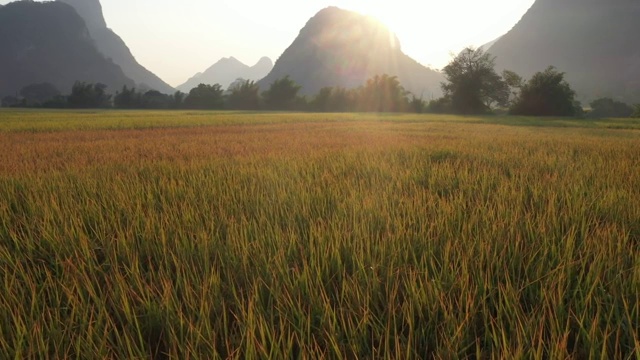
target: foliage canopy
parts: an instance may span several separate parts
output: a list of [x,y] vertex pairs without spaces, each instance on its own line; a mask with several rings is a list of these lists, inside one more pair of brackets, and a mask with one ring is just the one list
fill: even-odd
[[196,109],[224,109],[224,100],[222,86],[219,84],[210,85],[204,84],[199,84],[197,87],[192,89],[185,100],[185,106]]
[[601,98],[591,102],[590,106],[592,110],[588,116],[598,118],[607,117],[629,117],[633,114],[634,110],[632,107],[622,102],[614,100],[610,98]]
[[517,115],[540,116],[571,116],[580,115],[582,110],[575,98],[575,92],[564,78],[566,73],[558,71],[555,67],[551,66],[544,71],[536,73],[533,77],[522,86],[519,96],[511,109],[511,113]]
[[443,69],[448,82],[441,85],[446,97],[450,99],[453,112],[464,114],[485,113],[495,104],[506,107],[509,96],[509,89],[507,84],[495,71],[495,60],[489,53],[485,53],[482,49],[466,48]]
[[229,94],[227,100],[228,106],[230,109],[245,110],[258,110],[260,107],[260,103],[259,86],[254,81],[246,80],[245,80],[232,84],[229,90]]
[[106,91],[107,86],[103,84],[99,83],[94,84],[82,82],[76,82],[73,86],[70,94],[67,100],[68,106],[71,108],[107,108],[111,106],[111,95],[107,94]]
[[293,110],[295,106],[297,97],[301,87],[292,80],[289,76],[286,76],[273,82],[267,91],[263,92],[263,98],[268,109],[273,110]]

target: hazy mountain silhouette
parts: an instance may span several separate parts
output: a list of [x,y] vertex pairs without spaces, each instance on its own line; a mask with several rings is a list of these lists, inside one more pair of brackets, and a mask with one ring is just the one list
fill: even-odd
[[200,84],[205,84],[209,85],[220,84],[226,90],[236,79],[241,78],[247,80],[252,80],[256,81],[261,79],[267,75],[273,68],[273,62],[267,57],[261,58],[258,63],[251,67],[242,63],[234,57],[221,59],[202,73],[198,73],[181,85],[176,88],[186,93]]
[[127,46],[121,38],[110,29],[108,28],[104,18],[101,5],[99,0],[57,0],[73,6],[86,23],[90,33],[99,51],[119,65],[127,76],[132,79],[137,83],[138,87],[156,90],[169,95],[176,90],[138,63]]
[[[482,50],[485,53],[491,53],[490,50],[495,43],[500,40],[501,37],[498,37],[498,38],[494,40],[477,47],[478,50]],[[458,56],[464,54],[467,48],[464,49],[458,53]]]
[[499,37],[494,40],[487,43],[479,47],[483,52],[489,52],[492,47],[502,38],[500,37]]
[[586,100],[608,96],[632,102],[640,102],[640,43],[637,36],[640,32],[640,1],[634,0],[537,0],[516,26],[491,47],[489,52],[495,56],[498,68],[512,70],[527,78],[553,64],[560,70],[567,73],[567,78],[582,100]]
[[42,3],[22,1],[8,4],[0,9],[0,83],[0,96],[14,95],[23,87],[36,83],[50,83],[63,93],[69,93],[75,81],[102,83],[108,86],[108,91],[114,91],[125,85],[131,86],[135,83],[125,75],[119,66],[108,60],[97,50],[84,21],[72,7],[62,3],[48,2]]
[[272,72],[258,83],[263,90],[276,80],[288,75],[298,84],[302,86],[301,93],[307,95],[315,95],[322,87],[337,86],[352,88],[362,85],[372,76],[385,74],[397,76],[403,86],[418,96],[428,98],[441,95],[440,84],[443,78],[440,73],[425,67],[403,53],[398,38],[387,28],[375,19],[334,7],[328,7],[311,18],[295,40],[276,62]]

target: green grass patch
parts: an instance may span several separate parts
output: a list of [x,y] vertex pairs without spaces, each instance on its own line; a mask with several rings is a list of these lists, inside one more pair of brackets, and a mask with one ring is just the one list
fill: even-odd
[[321,122],[326,123],[356,121],[385,121],[397,123],[417,123],[434,122],[475,123],[530,127],[616,129],[635,130],[640,129],[640,119],[586,119],[518,117],[510,116],[465,116],[426,114],[390,114],[344,113],[337,114],[311,113],[214,111],[157,111],[89,110],[58,110],[42,111],[35,109],[0,109],[0,132],[14,132],[18,131],[37,132],[65,131],[70,130],[112,130],[189,127],[269,124],[281,124],[305,122]]

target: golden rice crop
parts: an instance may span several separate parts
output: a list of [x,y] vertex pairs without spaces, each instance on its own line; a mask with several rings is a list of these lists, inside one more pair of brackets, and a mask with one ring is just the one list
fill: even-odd
[[0,358],[154,358],[158,359],[331,358],[640,358],[640,123],[625,119],[596,121],[414,115],[142,112],[22,112],[0,112]]

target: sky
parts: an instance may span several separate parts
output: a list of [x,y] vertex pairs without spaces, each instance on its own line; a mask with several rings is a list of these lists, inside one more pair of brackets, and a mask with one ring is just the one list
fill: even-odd
[[[195,74],[203,71],[223,57],[232,56],[249,65],[253,65],[264,55],[275,61],[294,40],[307,21],[320,10],[328,6],[336,6],[375,17],[395,32],[405,53],[424,65],[440,70],[451,60],[451,56],[467,46],[480,46],[506,33],[519,21],[535,0],[389,0],[385,1],[371,0],[182,0],[101,0],[107,25],[123,39],[139,62],[171,85],[178,86]],[[0,0],[0,4],[7,4],[10,0]]]

